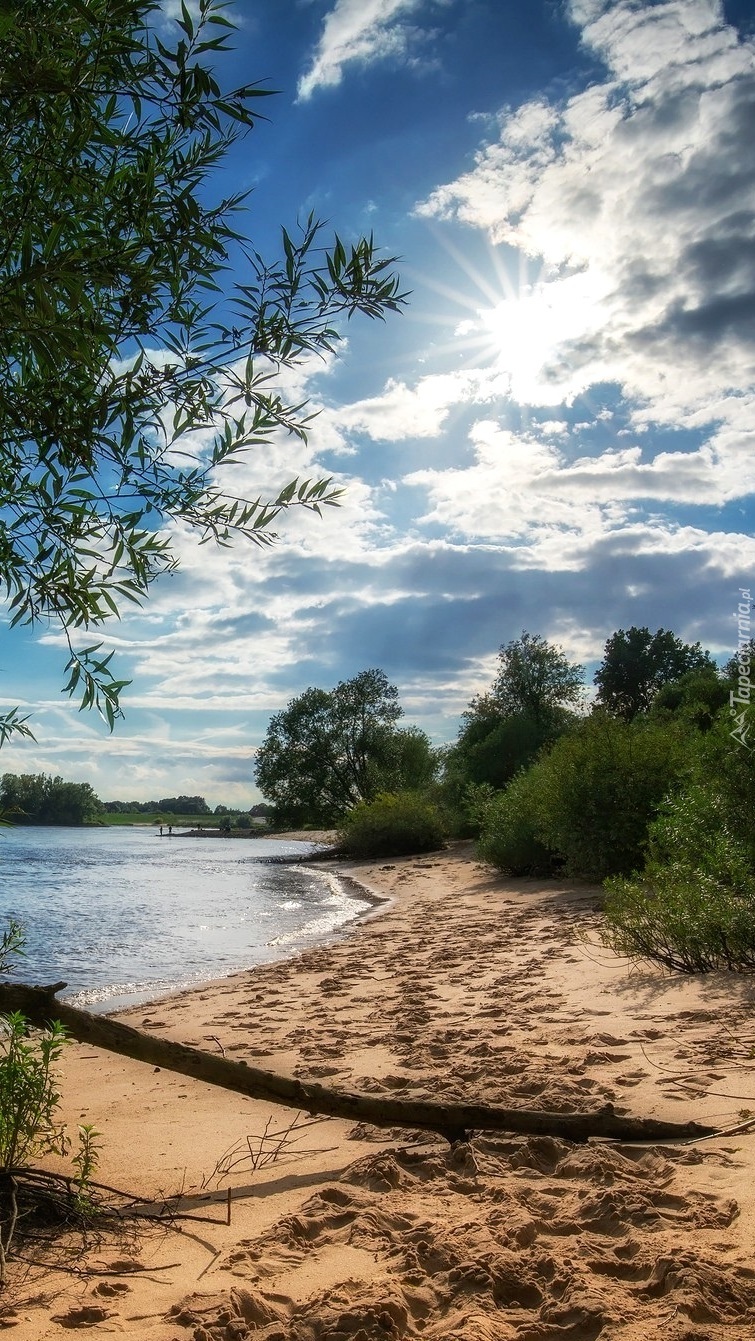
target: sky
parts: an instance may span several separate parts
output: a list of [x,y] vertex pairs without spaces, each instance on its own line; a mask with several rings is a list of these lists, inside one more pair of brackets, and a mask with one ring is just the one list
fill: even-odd
[[275,549],[212,549],[175,530],[181,570],[157,583],[147,604],[102,632],[129,686],[115,733],[61,693],[66,652],[55,629],[0,630],[0,697],[32,714],[36,740],[4,746],[1,772],[49,773],[90,783],[103,801],[193,794],[241,808],[258,801],[253,759],[272,715],[312,684],[327,689],[365,669],[379,666],[398,687],[406,724],[420,725],[437,745],[453,740],[471,697],[491,686],[499,647],[526,629],[557,643],[591,678],[612,632],[635,625],[669,629],[726,661],[737,643],[736,606],[755,583],[753,412],[755,408],[755,6],[748,0],[235,0],[236,49],[219,70],[224,82],[260,81],[277,94],[265,101],[265,120],[234,149],[217,189],[252,189],[244,229],[263,254],[312,210],[348,240],[371,231],[387,255],[398,255],[408,309],[384,322],[352,321],[336,358],[302,367],[285,385],[317,410],[307,444],[280,442],[234,470],[234,488],[274,495],[290,478],[332,476],[345,491],[340,509],[285,518]]

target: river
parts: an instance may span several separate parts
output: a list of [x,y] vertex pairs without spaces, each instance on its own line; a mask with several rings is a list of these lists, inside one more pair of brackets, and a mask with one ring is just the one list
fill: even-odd
[[10,977],[30,983],[67,982],[66,1000],[94,1010],[116,1009],[294,953],[333,935],[341,926],[368,910],[369,901],[334,873],[293,865],[264,864],[265,857],[290,855],[294,858],[314,849],[314,845],[266,839],[160,837],[153,827],[78,829],[16,827],[0,829],[0,912],[3,928],[10,917],[22,924],[26,938],[26,956],[13,965]]

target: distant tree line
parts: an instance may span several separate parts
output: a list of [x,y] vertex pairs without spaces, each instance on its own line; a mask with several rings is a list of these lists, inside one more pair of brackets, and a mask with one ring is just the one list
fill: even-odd
[[182,795],[143,802],[117,800],[102,802],[99,808],[103,814],[159,814],[189,816],[194,815],[239,816],[243,814],[256,818],[266,818],[272,814],[274,807],[265,803],[259,803],[243,811],[239,808],[220,804],[211,809],[204,797]]
[[0,817],[15,824],[77,825],[94,822],[104,814],[157,814],[169,816],[203,816],[212,815],[233,819],[237,827],[247,827],[252,820],[268,819],[274,808],[266,803],[256,804],[244,811],[220,804],[212,811],[202,796],[179,796],[150,801],[100,801],[89,783],[67,781],[59,776],[54,777],[42,773],[17,775],[6,772],[0,782]]
[[212,813],[209,806],[203,797],[182,795],[143,802],[135,801],[110,801],[102,803],[101,809],[105,813],[152,813],[156,812],[186,815],[199,815]]
[[44,774],[32,774],[17,775],[5,773],[0,784],[0,811],[5,818],[19,824],[80,825],[92,820],[101,811],[101,802],[87,782],[71,782]]

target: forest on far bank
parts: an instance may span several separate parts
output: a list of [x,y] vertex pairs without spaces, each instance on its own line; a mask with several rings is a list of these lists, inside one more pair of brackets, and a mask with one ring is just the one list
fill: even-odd
[[61,777],[44,774],[17,774],[5,773],[0,780],[0,818],[7,823],[23,825],[52,825],[75,826],[98,824],[166,823],[195,824],[210,828],[233,826],[243,828],[266,822],[273,808],[262,802],[245,810],[220,804],[212,810],[203,797],[183,795],[147,801],[101,801],[89,783],[67,781]]

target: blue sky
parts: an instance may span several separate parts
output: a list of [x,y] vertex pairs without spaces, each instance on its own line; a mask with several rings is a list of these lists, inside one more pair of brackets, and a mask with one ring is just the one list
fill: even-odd
[[311,684],[327,688],[367,667],[380,666],[398,686],[406,717],[440,743],[454,738],[469,698],[491,684],[498,647],[525,629],[547,636],[592,672],[612,631],[634,624],[668,628],[728,659],[735,645],[738,593],[755,581],[753,422],[755,403],[755,17],[751,3],[679,0],[246,0],[234,7],[242,26],[221,73],[227,83],[258,80],[279,92],[264,104],[267,117],[234,151],[217,189],[253,188],[245,227],[259,251],[275,248],[278,230],[313,210],[348,239],[370,229],[387,252],[400,254],[402,280],[413,293],[406,313],[382,323],[352,322],[337,360],[302,368],[286,385],[319,411],[307,445],[282,442],[235,470],[235,489],[273,494],[293,476],[333,475],[346,490],[342,507],[321,519],[291,515],[274,550],[211,551],[176,532],[181,570],[155,587],[149,604],[106,631],[131,686],[124,696],[125,719],[111,736],[96,716],[80,714],[60,691],[65,653],[55,630],[0,630],[2,699],[32,712],[37,740],[5,747],[1,771],[48,772],[90,782],[103,800],[192,793],[243,807],[256,799],[252,759],[271,715]]

